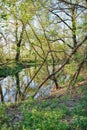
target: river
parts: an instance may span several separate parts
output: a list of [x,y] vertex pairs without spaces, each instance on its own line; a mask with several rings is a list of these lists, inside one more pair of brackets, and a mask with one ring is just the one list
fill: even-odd
[[[51,65],[50,67],[49,65],[48,71],[44,65],[43,67],[39,72],[38,74],[36,73],[38,69],[38,67],[29,67],[31,68],[22,69],[22,71],[12,76],[11,75],[1,79],[0,82],[0,101],[7,102],[17,102],[28,99],[29,97],[33,95],[38,88],[39,86],[49,74],[49,71],[51,75],[52,71]],[[42,87],[35,96],[34,98],[37,98],[41,96],[42,97],[50,95],[50,93],[54,83],[52,79],[49,79]],[[66,81],[69,77],[62,76],[61,81]],[[34,76],[35,74],[35,78],[33,78]]]

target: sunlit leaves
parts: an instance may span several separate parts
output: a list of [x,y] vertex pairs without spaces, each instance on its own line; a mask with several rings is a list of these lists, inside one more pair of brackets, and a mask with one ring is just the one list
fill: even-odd
[[68,73],[70,75],[74,74],[75,70],[76,72],[77,66],[75,62],[70,62],[72,63],[67,64],[65,68],[65,73]]
[[20,4],[19,9],[20,19],[21,19],[25,22],[26,22],[32,19],[32,17],[35,13],[35,9],[32,2],[30,0],[28,1],[26,0],[26,1]]

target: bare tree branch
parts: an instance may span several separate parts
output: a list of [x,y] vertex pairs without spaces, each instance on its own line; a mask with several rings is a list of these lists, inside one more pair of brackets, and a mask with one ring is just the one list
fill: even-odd
[[76,47],[75,49],[74,47],[74,49],[67,59],[65,61],[61,66],[62,67],[59,67],[57,71],[56,71],[50,75],[42,82],[38,88],[38,89],[33,96],[34,97],[37,93],[40,88],[44,85],[47,80],[48,80],[53,76],[62,70],[62,68],[64,68],[71,58],[76,52],[79,47],[83,44],[84,44],[87,39],[87,35],[86,35],[82,42],[79,43]]

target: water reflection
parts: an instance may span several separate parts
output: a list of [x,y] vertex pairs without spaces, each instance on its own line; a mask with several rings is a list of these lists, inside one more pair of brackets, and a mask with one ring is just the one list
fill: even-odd
[[[43,66],[43,67],[35,77],[32,81],[32,79],[37,71],[38,70],[38,66],[37,68],[32,67],[24,69],[19,73],[17,73],[13,76],[8,76],[5,78],[1,80],[0,81],[0,100],[6,102],[19,102],[19,101],[27,99],[30,95],[33,95],[38,88],[42,81],[44,81],[45,78],[49,75],[47,71],[46,70],[46,66]],[[45,84],[39,91],[36,95],[35,98],[39,97],[39,96],[43,97],[49,95],[51,91],[51,89],[53,86],[54,83],[55,85],[54,79],[49,79]],[[56,81],[59,85],[64,79],[64,82],[68,80],[69,78],[68,76],[64,76],[63,74],[62,78],[58,76],[58,81],[56,77]],[[48,68],[51,75],[52,71],[51,73],[52,70],[51,67]]]
[[15,81],[14,77],[11,77],[9,76],[4,79],[0,81],[1,89],[2,89],[3,99],[5,102],[9,101],[14,102],[16,89],[16,79]]
[[[24,92],[25,88],[31,79],[28,74],[25,68],[24,70],[23,70],[19,73],[17,73],[13,76],[8,76],[2,80],[0,82],[0,100],[6,102],[13,102],[23,100],[29,97],[30,96],[31,92],[30,93],[29,95],[28,89],[27,88],[27,92],[25,94]],[[33,81],[32,81],[29,86],[29,90],[30,88],[33,89],[37,88],[38,84]]]

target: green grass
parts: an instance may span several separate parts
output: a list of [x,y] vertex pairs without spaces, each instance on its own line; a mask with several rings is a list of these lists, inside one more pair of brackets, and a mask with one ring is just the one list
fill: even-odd
[[0,104],[0,130],[87,130],[87,95],[86,88],[87,90],[87,85],[79,88],[78,91],[77,97],[67,97],[66,95],[62,97],[58,98],[52,98],[45,100],[40,101],[34,100],[31,97],[30,99],[17,104],[18,103],[12,104]]

